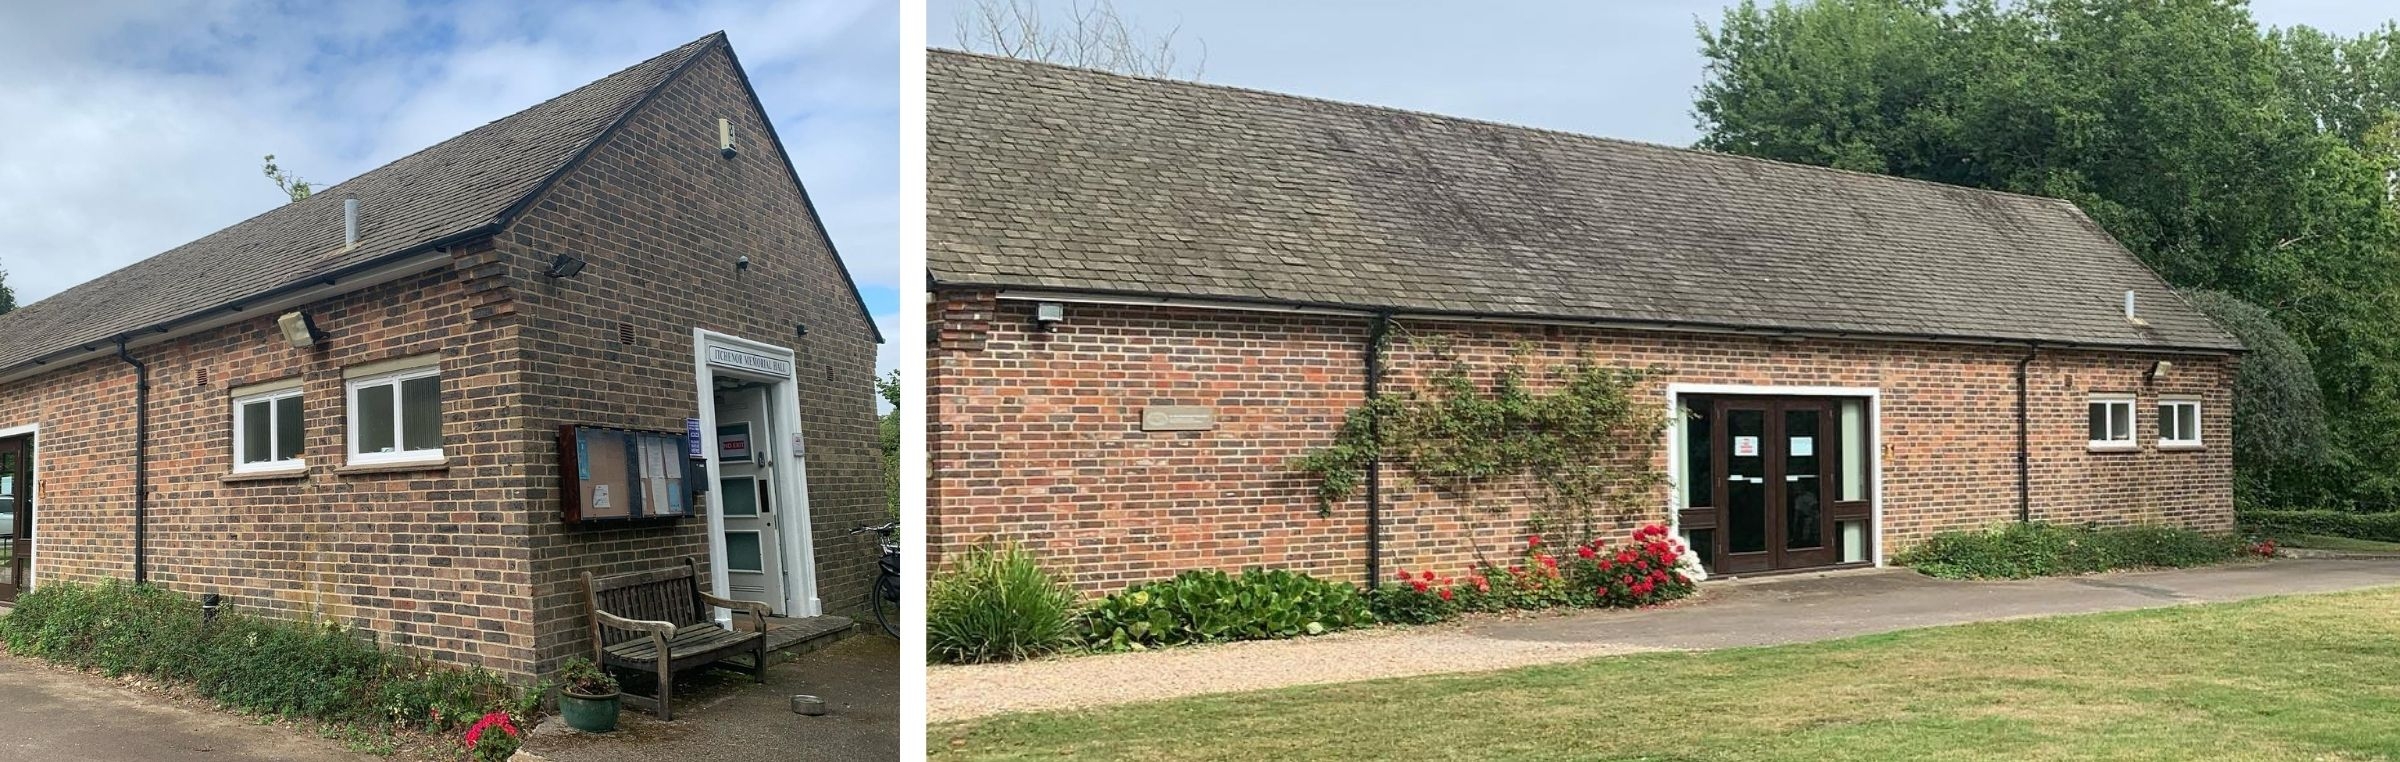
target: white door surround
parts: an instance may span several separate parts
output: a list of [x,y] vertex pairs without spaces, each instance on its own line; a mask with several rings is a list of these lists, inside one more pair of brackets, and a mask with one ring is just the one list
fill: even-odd
[[[707,527],[712,589],[719,592],[731,591],[726,557],[723,495],[718,487],[723,477],[714,444],[718,424],[714,399],[717,380],[724,379],[767,384],[763,394],[770,409],[765,412],[779,441],[754,440],[751,445],[766,456],[770,465],[764,472],[775,501],[775,533],[785,577],[783,587],[784,605],[776,607],[789,616],[808,617],[821,615],[805,469],[805,453],[798,451],[801,429],[796,378],[798,363],[791,349],[697,328],[693,330],[697,404],[704,441]],[[720,608],[715,614],[719,622],[730,623],[731,612]]]

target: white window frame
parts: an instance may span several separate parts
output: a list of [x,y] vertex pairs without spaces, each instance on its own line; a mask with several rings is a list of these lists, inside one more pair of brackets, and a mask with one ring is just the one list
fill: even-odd
[[[245,449],[245,409],[248,405],[266,402],[269,415],[270,455],[278,450],[272,438],[279,435],[280,428],[273,419],[277,407],[275,403],[288,398],[301,398],[303,389],[295,386],[232,397],[231,401],[232,445],[231,451],[233,467],[231,472],[239,474],[304,470],[306,466],[304,457],[247,463],[242,460]],[[303,416],[305,416],[305,400],[303,400]]]
[[431,463],[443,461],[446,457],[442,447],[425,450],[401,450],[393,452],[361,452],[359,440],[360,422],[359,392],[365,388],[387,385],[393,387],[392,400],[394,446],[402,446],[407,440],[404,416],[404,397],[399,388],[404,382],[429,377],[440,377],[439,365],[426,365],[407,369],[356,377],[347,380],[345,385],[346,435],[348,464],[359,466]]
[[2138,400],[2135,394],[2094,394],[2088,399],[2085,420],[2088,430],[2090,405],[2124,406],[2126,430],[2123,438],[2115,438],[2112,425],[2109,439],[2090,439],[2087,446],[2093,450],[2118,451],[2139,449],[2138,424]]
[[[2189,407],[2193,409],[2192,420],[2192,430],[2188,432],[2180,432],[2188,435],[2181,438],[2168,438],[2167,416],[2162,415],[2159,430],[2158,445],[2162,448],[2175,448],[2188,449],[2202,447],[2204,426],[2202,420],[2201,400],[2189,397],[2162,397],[2154,408],[2163,412],[2167,408]],[[2179,412],[2176,417],[2180,418]]]

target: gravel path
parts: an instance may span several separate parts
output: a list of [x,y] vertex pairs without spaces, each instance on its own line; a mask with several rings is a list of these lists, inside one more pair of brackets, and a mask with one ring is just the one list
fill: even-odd
[[1216,693],[1444,673],[1478,672],[1652,650],[1615,644],[1502,640],[1478,636],[1457,625],[1404,630],[1363,630],[1295,640],[1246,642],[1131,653],[1066,657],[1020,663],[933,667],[927,678],[928,722],[959,721],[1010,712],[1081,708]]

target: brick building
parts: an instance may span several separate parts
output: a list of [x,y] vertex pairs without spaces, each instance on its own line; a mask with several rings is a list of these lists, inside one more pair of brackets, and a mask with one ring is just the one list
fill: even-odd
[[[800,617],[857,607],[874,572],[875,546],[846,531],[883,515],[871,382],[877,334],[731,48],[715,34],[292,203],[0,317],[0,492],[13,507],[13,552],[0,593],[53,580],[136,579],[286,617],[323,617],[372,631],[385,642],[525,677],[587,648],[579,575],[656,568],[697,556],[716,587]],[[747,457],[723,457],[711,446],[688,472],[683,446],[661,458],[661,472],[705,476],[683,516],[569,525],[562,520],[562,425],[663,432],[680,446],[690,418],[740,439]],[[773,505],[764,516],[724,510],[739,487],[735,506]]]
[[[1524,493],[1464,504],[1409,481],[1402,463],[1373,468],[1380,489],[1321,512],[1295,458],[1330,443],[1344,416],[1374,394],[1409,389],[1458,362],[1486,381],[1506,362],[1543,374],[1578,360],[1661,371],[1637,388],[1671,423],[1636,454],[1667,479],[1601,532],[1648,520],[1674,523],[1719,573],[1872,565],[1930,534],[2026,519],[2066,523],[2168,523],[2219,532],[2231,528],[2230,379],[2242,348],[2068,202],[1379,108],[939,51],[929,60],[930,482],[927,540],[935,557],[990,538],[1024,543],[1089,592],[1200,568],[1270,566],[1357,580],[1397,566],[1455,568],[1517,548],[1530,518]],[[1368,347],[1381,334],[1391,343],[1371,370]]]

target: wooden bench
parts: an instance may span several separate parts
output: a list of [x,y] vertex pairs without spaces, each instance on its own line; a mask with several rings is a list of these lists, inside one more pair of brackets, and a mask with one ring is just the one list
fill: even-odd
[[[742,655],[750,658],[747,670],[755,682],[765,682],[767,608],[764,604],[722,598],[703,592],[693,559],[685,557],[679,565],[665,569],[597,577],[586,571],[582,576],[587,595],[594,662],[602,666],[655,672],[658,686],[656,698],[624,693],[624,702],[653,710],[661,720],[672,720],[671,700],[674,674],[714,665]],[[711,616],[712,606],[748,612],[755,629],[749,633],[718,626]]]

